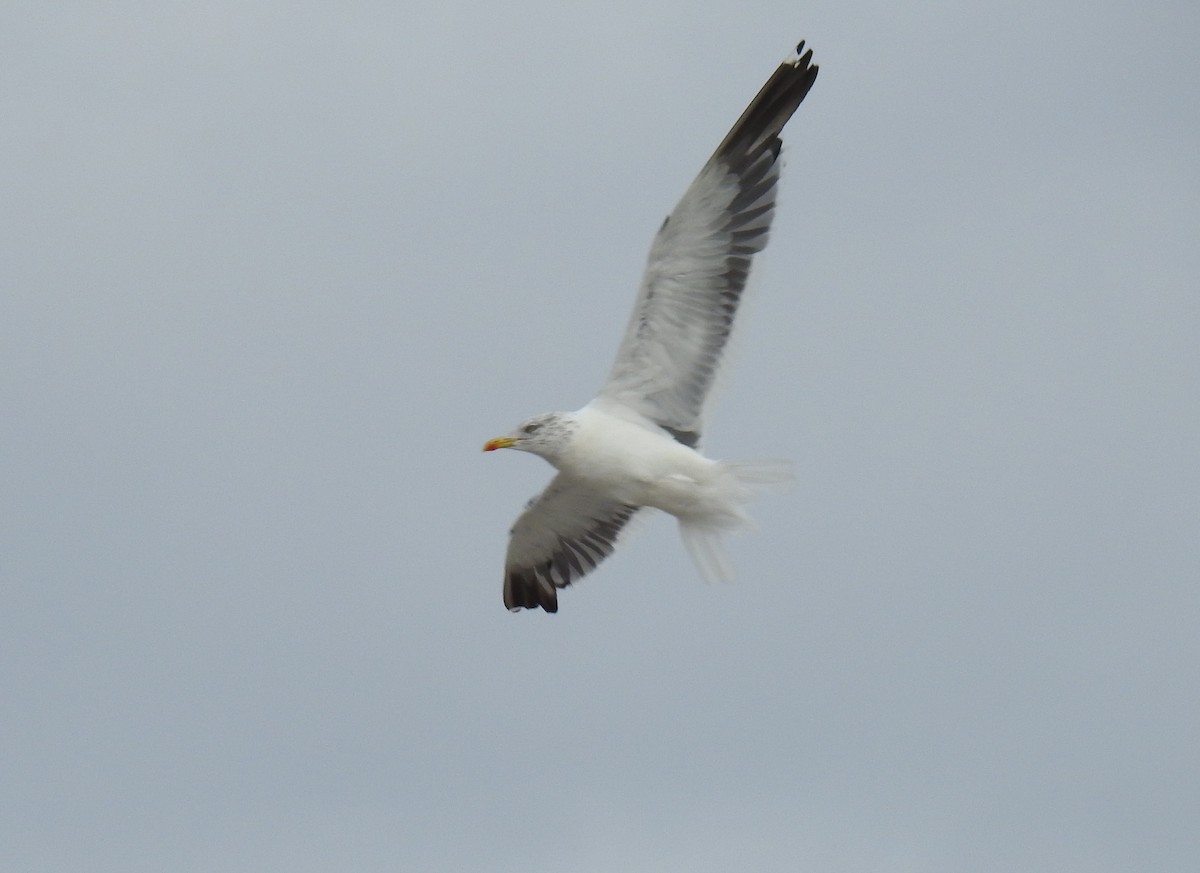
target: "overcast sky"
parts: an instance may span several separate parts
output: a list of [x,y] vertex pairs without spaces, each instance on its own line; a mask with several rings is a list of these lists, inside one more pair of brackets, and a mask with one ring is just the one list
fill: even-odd
[[[0,869],[62,873],[449,871],[516,873],[1196,871],[1200,848],[1200,114],[1197,5],[1189,2],[755,3],[238,3],[3,3],[0,24]],[[730,543],[739,581],[711,587],[698,580],[669,517],[649,518],[600,570],[561,594],[559,614],[505,612],[500,578],[508,525],[552,471],[533,455],[480,453],[480,444],[537,411],[578,408],[595,394],[616,351],[653,231],[751,97],[799,37],[813,46],[821,77],[785,133],[786,165],[776,223],[705,440],[713,457],[791,457],[799,487],[753,506],[758,528]]]

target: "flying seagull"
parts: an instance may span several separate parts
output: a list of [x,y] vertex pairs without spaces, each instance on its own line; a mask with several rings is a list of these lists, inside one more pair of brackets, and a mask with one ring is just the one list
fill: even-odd
[[719,536],[748,522],[744,508],[753,486],[786,480],[791,474],[786,462],[717,461],[698,452],[705,401],[727,341],[754,255],[765,247],[774,211],[782,130],[811,88],[819,71],[802,41],[762,87],[663,223],[652,244],[639,296],[612,370],[599,395],[579,411],[541,414],[483,445],[484,451],[511,448],[538,454],[559,470],[546,489],[528,503],[510,531],[502,598],[508,609],[537,608],[557,612],[557,590],[578,580],[611,554],[621,531],[639,510],[651,506],[677,516],[682,540],[703,578],[714,581],[733,578]]

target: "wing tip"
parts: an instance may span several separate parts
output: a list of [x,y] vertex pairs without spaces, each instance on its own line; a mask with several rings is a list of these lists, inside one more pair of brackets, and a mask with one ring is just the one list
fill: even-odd
[[556,587],[544,584],[533,575],[526,575],[518,573],[510,573],[506,580],[503,599],[505,607],[512,612],[518,612],[524,609],[542,609],[548,613],[556,613],[558,608]]
[[814,72],[820,68],[812,63],[813,52],[811,48],[806,49],[806,40],[801,40],[796,46],[794,51],[785,58],[784,64],[790,66],[797,68],[812,69]]
[[820,67],[811,63],[813,54],[811,49],[805,49],[805,40],[796,45],[797,52],[788,56],[763,86],[716,149],[712,159],[741,157],[748,167],[765,149],[771,150],[777,157],[782,130],[803,101],[815,82]]

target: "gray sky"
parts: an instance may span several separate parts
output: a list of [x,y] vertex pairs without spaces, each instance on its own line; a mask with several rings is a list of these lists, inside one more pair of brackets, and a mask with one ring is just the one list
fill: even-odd
[[[239,3],[6,4],[0,12],[0,283],[0,806],[0,869],[28,871],[633,871],[1193,871],[1200,853],[1200,591],[1200,178],[1195,3],[742,4]],[[792,457],[799,488],[756,505],[757,530],[730,544],[740,581],[708,587],[696,577],[669,518],[650,519],[599,571],[562,595],[559,615],[506,613],[499,598],[507,526],[552,472],[533,456],[480,453],[481,442],[535,412],[582,406],[608,372],[654,229],[761,83],[799,37],[813,45],[822,75],[787,131],[782,203],[705,445],[714,457]]]

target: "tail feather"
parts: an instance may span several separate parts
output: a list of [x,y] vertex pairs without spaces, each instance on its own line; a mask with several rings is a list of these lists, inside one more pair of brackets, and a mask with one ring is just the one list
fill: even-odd
[[681,538],[700,575],[708,583],[728,582],[734,580],[734,571],[724,551],[720,530],[687,522],[680,520]]
[[704,514],[679,516],[680,535],[685,547],[702,577],[709,583],[732,581],[735,574],[732,566],[724,551],[722,537],[723,532],[741,530],[751,522],[744,508],[756,490],[785,490],[793,484],[794,476],[791,464],[784,460],[742,460],[719,462],[730,475],[723,478],[720,497],[707,505]]
[[796,480],[791,462],[783,459],[757,459],[755,460],[737,460],[720,462],[731,471],[738,482],[752,489],[779,491],[789,490]]

